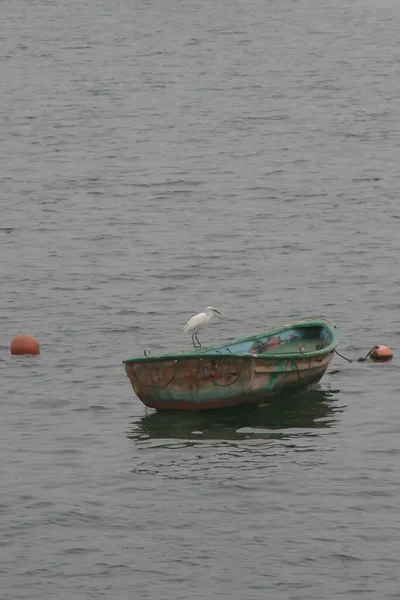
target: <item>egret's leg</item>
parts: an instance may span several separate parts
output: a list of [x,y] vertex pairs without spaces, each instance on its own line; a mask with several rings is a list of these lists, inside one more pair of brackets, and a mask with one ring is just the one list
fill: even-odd
[[201,345],[201,344],[198,339],[197,334],[197,329],[195,333],[195,338],[197,341],[199,345],[199,348],[203,347]]
[[196,332],[194,332],[191,337],[194,347],[195,350],[196,348],[196,343],[195,345],[194,337]]

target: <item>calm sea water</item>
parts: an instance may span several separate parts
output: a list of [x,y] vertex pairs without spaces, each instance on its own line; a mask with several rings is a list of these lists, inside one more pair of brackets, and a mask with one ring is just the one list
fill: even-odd
[[[400,251],[399,164],[400,4],[394,0],[293,0],[201,1],[17,0],[0,3],[1,60],[0,366],[1,394],[0,445],[0,596],[2,600],[82,600],[92,598],[198,600],[227,598],[231,600],[394,599],[400,595],[400,418],[398,360],[400,321],[398,256]],[[200,336],[205,344],[245,335],[311,315],[327,316],[341,330],[340,352],[355,359],[379,342],[392,347],[392,364],[348,363],[336,357],[318,389],[273,407],[195,415],[165,415],[147,411],[133,394],[121,361],[150,349],[153,353],[190,347],[190,338],[179,331],[188,318],[210,303],[224,315]],[[39,357],[10,357],[9,342],[20,332],[37,336],[43,349]]]

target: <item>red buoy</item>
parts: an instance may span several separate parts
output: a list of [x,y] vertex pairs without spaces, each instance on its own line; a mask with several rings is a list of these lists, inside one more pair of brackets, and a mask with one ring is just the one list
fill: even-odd
[[19,335],[12,340],[10,347],[11,354],[16,355],[25,355],[23,354],[35,355],[40,353],[40,346],[38,340],[32,336],[26,335]]
[[392,352],[387,346],[379,345],[371,352],[370,357],[372,360],[377,361],[388,361],[392,359],[393,358],[393,354]]

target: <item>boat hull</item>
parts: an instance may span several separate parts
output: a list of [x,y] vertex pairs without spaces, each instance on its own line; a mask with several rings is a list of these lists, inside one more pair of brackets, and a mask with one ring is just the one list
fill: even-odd
[[162,359],[149,362],[125,362],[125,369],[134,391],[145,406],[159,410],[206,410],[247,404],[252,405],[267,403],[280,396],[302,391],[322,378],[333,356],[333,350],[324,354],[308,357],[288,357],[270,358],[262,356],[237,356],[231,355],[215,356],[199,355],[168,360]]

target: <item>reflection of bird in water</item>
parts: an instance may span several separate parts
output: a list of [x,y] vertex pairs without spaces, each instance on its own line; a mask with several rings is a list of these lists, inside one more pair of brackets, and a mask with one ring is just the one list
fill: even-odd
[[212,319],[215,313],[222,314],[212,306],[208,306],[203,313],[199,313],[191,318],[182,329],[183,332],[189,332],[193,331],[192,337],[192,341],[195,349],[196,348],[195,339],[198,343],[198,347],[201,347],[201,344],[198,339],[197,334],[198,330],[202,327],[208,324]]

